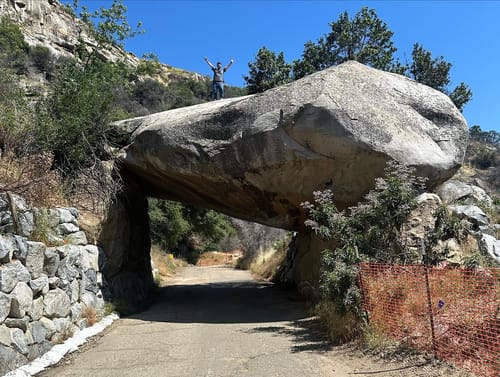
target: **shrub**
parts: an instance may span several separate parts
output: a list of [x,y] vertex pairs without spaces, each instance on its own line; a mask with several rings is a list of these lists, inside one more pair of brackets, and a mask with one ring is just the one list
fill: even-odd
[[329,190],[314,193],[315,203],[306,202],[301,205],[309,211],[310,220],[305,223],[321,237],[336,240],[336,248],[332,250],[324,250],[322,254],[322,268],[320,276],[320,292],[323,298],[332,301],[335,305],[338,315],[353,315],[358,318],[362,316],[360,290],[357,284],[358,263],[362,261],[395,262],[407,263],[415,261],[418,256],[413,254],[404,244],[401,239],[401,232],[411,210],[416,207],[415,197],[418,189],[423,182],[412,175],[413,170],[395,162],[390,162],[386,170],[386,177],[377,179],[375,189],[368,194],[365,202],[342,212],[338,211],[333,201],[333,193]]
[[32,61],[35,66],[40,72],[44,72],[51,75],[54,68],[54,63],[52,55],[47,47],[38,45],[29,49],[29,54]]
[[161,64],[159,61],[157,56],[153,53],[148,53],[150,54],[144,54],[137,68],[137,73],[140,75],[152,75],[159,74],[161,70]]
[[150,113],[162,111],[166,109],[167,107],[164,101],[164,96],[167,91],[166,86],[155,80],[151,79],[146,79],[135,84],[132,91],[132,95],[133,99],[146,108],[147,108]]
[[477,152],[476,154],[471,160],[472,165],[480,169],[486,169],[490,167],[495,166],[495,158],[496,154],[494,149],[485,147],[481,147]]
[[89,327],[94,325],[98,321],[98,317],[95,308],[91,306],[86,305],[83,309],[82,312],[82,318],[86,319],[87,325]]
[[167,250],[173,248],[187,235],[190,230],[190,225],[183,215],[183,208],[182,204],[178,202],[162,200],[153,198],[148,198],[148,210],[150,221],[150,229],[152,242],[158,245],[163,249]]
[[33,134],[35,119],[32,109],[27,101],[25,92],[19,88],[17,81],[17,77],[11,72],[7,70],[0,70],[0,154],[12,153],[16,155],[25,155],[34,151],[34,139]]
[[0,57],[3,66],[15,69],[18,74],[24,74],[27,70],[27,59],[29,47],[27,43],[26,43],[17,23],[5,16],[0,21]]
[[112,120],[116,88],[127,85],[125,77],[127,70],[122,64],[96,62],[85,67],[72,62],[59,67],[52,93],[39,109],[40,116],[37,131],[37,142],[42,150],[52,152],[54,156],[54,164],[62,173],[64,178],[69,179],[75,178],[84,169],[94,167],[100,159],[106,160],[108,156],[106,148],[109,125]]
[[34,206],[39,207],[48,207],[56,204],[60,205],[65,202],[62,185],[59,176],[56,171],[51,170],[52,158],[51,154],[35,154],[26,156],[18,157],[12,154],[8,154],[0,158],[0,191],[8,191],[13,192],[23,197]]

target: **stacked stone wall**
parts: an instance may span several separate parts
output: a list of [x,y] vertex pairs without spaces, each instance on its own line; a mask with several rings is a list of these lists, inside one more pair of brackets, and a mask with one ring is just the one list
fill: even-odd
[[[102,250],[88,243],[84,232],[80,230],[78,222],[78,211],[74,208],[56,208],[42,211],[28,206],[21,197],[0,192],[0,376],[42,355],[53,346],[93,323],[104,312],[104,302],[102,294],[103,282],[99,261],[103,256]],[[33,237],[44,236],[45,242],[34,241]]]

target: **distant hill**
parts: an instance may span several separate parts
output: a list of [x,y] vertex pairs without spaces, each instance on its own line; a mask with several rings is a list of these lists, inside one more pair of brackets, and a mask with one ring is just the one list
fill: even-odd
[[[116,62],[123,62],[134,70],[134,74],[130,78],[131,84],[140,86],[137,91],[143,94],[147,90],[153,91],[156,97],[154,101],[146,99],[138,106],[132,106],[132,115],[142,115],[171,108],[184,106],[205,101],[210,99],[210,77],[159,62],[153,54],[147,57],[140,58],[116,45],[100,49],[96,48],[98,44],[89,31],[87,25],[76,17],[71,7],[63,4],[57,0],[0,0],[0,18],[6,17],[18,24],[30,51],[44,50],[46,60],[50,60],[50,64],[46,64],[46,69],[28,69],[20,75],[20,79],[27,86],[38,92],[46,91],[50,85],[52,69],[55,62],[67,59],[76,59],[79,46],[84,45],[86,49],[96,49],[96,53],[105,61]],[[244,88],[228,87],[225,96],[230,97],[245,94]],[[172,84],[176,86],[173,90],[173,95],[165,88]],[[180,100],[178,95],[183,95],[190,98]],[[158,96],[164,96],[160,101]],[[137,114],[133,114],[136,109]]]

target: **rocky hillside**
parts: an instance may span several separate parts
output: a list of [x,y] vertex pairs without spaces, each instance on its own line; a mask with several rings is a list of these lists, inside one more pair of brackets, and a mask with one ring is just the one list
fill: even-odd
[[[98,43],[89,32],[87,25],[75,16],[71,7],[63,4],[57,0],[0,0],[0,18],[6,16],[15,21],[20,25],[26,42],[32,47],[41,46],[48,48],[52,56],[57,59],[64,58],[74,58],[79,45],[83,42],[88,49],[97,49],[97,53],[105,60],[115,62],[121,61],[134,68],[139,67],[144,60],[116,46],[111,46],[105,49],[98,49]],[[207,78],[199,74],[158,62],[153,75],[154,79],[164,84],[183,79],[202,81]]]

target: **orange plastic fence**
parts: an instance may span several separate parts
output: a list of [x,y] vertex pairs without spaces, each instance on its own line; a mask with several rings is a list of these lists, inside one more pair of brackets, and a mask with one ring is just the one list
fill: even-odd
[[365,309],[372,329],[381,335],[387,336],[415,348],[433,353],[439,358],[469,370],[480,376],[500,377],[500,269],[480,269],[474,270],[441,268],[418,265],[394,265],[370,263],[361,263],[360,268],[360,284],[363,291]]

